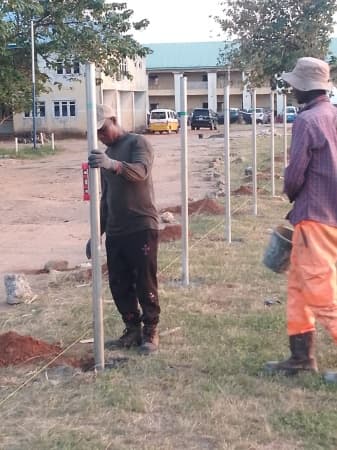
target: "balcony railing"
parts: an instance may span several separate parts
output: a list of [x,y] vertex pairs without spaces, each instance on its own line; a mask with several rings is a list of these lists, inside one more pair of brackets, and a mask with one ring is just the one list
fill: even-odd
[[187,81],[187,89],[192,89],[190,90],[197,89],[203,89],[207,90],[208,88],[208,82],[206,81]]

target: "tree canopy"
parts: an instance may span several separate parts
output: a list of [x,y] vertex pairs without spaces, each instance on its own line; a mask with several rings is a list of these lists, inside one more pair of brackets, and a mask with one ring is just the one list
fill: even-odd
[[[0,107],[5,111],[19,112],[31,107],[31,53],[32,49],[31,40],[31,20],[34,24],[35,52],[43,59],[48,67],[55,67],[59,61],[65,66],[70,65],[75,61],[80,63],[93,62],[106,74],[112,76],[118,73],[120,65],[127,57],[131,58],[144,57],[149,51],[133,38],[133,31],[146,28],[149,20],[145,19],[136,22],[132,20],[133,10],[128,8],[126,3],[106,3],[102,0],[2,0],[0,7]],[[39,68],[36,64],[36,81],[37,91],[43,89],[43,84],[46,80],[46,76],[40,72]]]
[[258,86],[269,79],[273,86],[276,75],[293,68],[297,59],[304,56],[309,56],[324,59],[328,56],[328,50],[334,23],[334,15],[336,11],[336,0],[227,0],[220,2],[222,14],[215,17],[215,21],[220,25],[230,43],[221,56],[221,61],[244,71],[253,85]]

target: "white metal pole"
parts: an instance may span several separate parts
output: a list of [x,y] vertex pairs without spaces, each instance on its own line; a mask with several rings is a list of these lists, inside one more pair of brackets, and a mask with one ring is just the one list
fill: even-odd
[[287,149],[287,116],[286,112],[287,100],[287,96],[284,92],[283,97],[283,133],[284,157],[284,166],[285,168],[288,164]]
[[53,152],[55,150],[55,146],[54,133],[51,133],[51,144]]
[[35,72],[35,49],[34,28],[34,22],[35,21],[31,20],[31,53],[32,61],[31,59],[32,73],[32,110],[33,132],[33,148],[36,149],[36,98],[35,100],[36,94]]
[[229,244],[231,241],[231,197],[230,162],[230,139],[229,141],[230,123],[230,71],[228,71],[228,81],[225,85],[224,96],[224,147],[225,177],[225,193],[226,197],[225,210],[225,238]]
[[275,122],[274,118],[275,98],[275,92],[271,91],[270,99],[271,115],[270,121],[271,129],[271,195],[275,197]]
[[18,139],[19,138],[15,137],[15,149],[17,155],[18,153]]
[[41,145],[43,146],[44,144],[44,139],[42,131],[40,134]]
[[188,154],[187,131],[187,78],[181,75],[180,82],[180,114],[181,136],[181,194],[182,214],[181,212],[182,220],[182,281],[185,286],[189,285],[189,241],[188,230],[189,226],[188,209]]
[[[101,251],[100,228],[99,180],[100,178],[99,169],[90,169],[89,174],[90,212],[91,240],[92,272],[92,291],[94,334],[94,346],[95,366],[97,370],[104,370],[104,343],[103,320],[102,283],[102,277],[100,257]],[[86,80],[87,119],[87,130],[88,152],[98,147],[97,138],[96,96],[95,71],[95,65],[92,63],[87,63],[85,68]]]
[[253,109],[252,118],[252,174],[252,178],[253,198],[253,214],[257,216],[257,156],[256,133],[256,89],[254,88],[252,92],[252,111]]

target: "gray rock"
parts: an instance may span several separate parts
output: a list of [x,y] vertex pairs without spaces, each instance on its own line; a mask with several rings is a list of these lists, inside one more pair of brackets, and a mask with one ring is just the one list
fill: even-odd
[[21,274],[6,274],[4,277],[4,281],[6,292],[6,300],[8,304],[18,304],[23,302],[32,298],[33,294],[30,286],[27,279],[26,279],[25,275]]

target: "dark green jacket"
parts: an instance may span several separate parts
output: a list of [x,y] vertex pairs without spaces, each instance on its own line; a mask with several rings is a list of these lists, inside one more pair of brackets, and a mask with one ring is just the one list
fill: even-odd
[[111,236],[125,235],[139,231],[149,229],[158,229],[158,214],[154,202],[154,192],[151,173],[153,161],[153,148],[143,136],[135,134],[127,133],[106,148],[106,154],[111,158],[120,162],[117,173],[102,169],[101,223],[101,232]]

